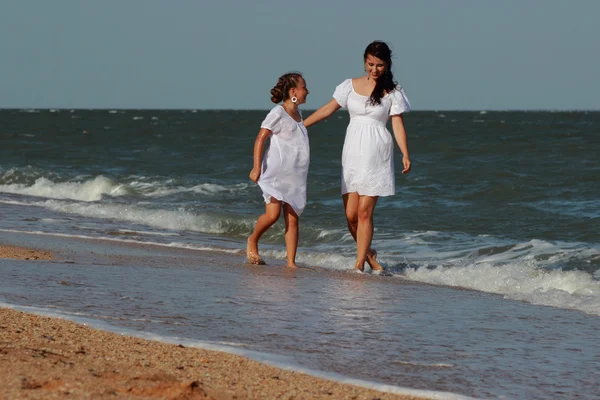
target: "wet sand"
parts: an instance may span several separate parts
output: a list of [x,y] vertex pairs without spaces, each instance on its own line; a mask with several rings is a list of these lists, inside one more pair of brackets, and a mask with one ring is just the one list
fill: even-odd
[[[139,399],[382,399],[417,399],[417,397],[387,393],[319,378],[300,373],[273,367],[237,355],[152,341],[98,330],[66,320],[29,314],[0,307],[0,369],[2,373],[0,399],[46,399],[55,398],[86,399],[90,398]],[[50,251],[11,246],[0,246],[0,257],[27,260],[54,260],[58,257]]]
[[0,258],[14,259],[27,260],[54,260],[55,256],[52,252],[48,251],[27,248],[9,245],[0,245]]
[[237,355],[158,342],[100,331],[66,320],[28,314],[10,309],[0,309],[0,369],[2,373],[3,388],[0,392],[1,399],[37,399],[60,398],[83,399],[91,398],[140,399],[144,398],[169,399],[397,399],[416,399],[416,397],[390,394],[317,378],[296,372],[283,370],[259,363]]

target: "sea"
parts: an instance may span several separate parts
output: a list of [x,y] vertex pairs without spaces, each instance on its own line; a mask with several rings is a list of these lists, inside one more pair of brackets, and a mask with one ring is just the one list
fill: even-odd
[[[504,398],[509,399],[600,398],[600,111],[415,111],[404,115],[413,170],[403,175],[400,151],[396,148],[396,196],[379,198],[375,213],[373,246],[386,273],[353,273],[356,246],[346,227],[340,188],[341,154],[349,114],[342,110],[309,130],[311,156],[307,190],[308,204],[300,219],[299,271],[285,269],[284,223],[278,222],[261,239],[260,250],[268,264],[263,267],[244,264],[245,243],[265,205],[259,187],[248,179],[256,134],[268,110],[152,110],[0,109],[0,244],[31,236],[54,246],[84,240],[90,250],[100,242],[111,246],[149,244],[159,249],[199,251],[198,267],[185,263],[118,263],[111,266],[81,262],[67,263],[0,261],[0,302],[4,306],[86,321],[108,330],[151,336],[156,339],[215,346],[285,367],[393,392],[425,394],[433,398]],[[176,288],[164,288],[165,281],[178,282]],[[48,285],[53,280],[72,283]]]

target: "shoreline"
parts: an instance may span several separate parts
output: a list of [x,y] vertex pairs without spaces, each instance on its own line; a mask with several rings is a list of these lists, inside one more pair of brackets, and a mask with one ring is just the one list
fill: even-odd
[[[0,307],[0,368],[3,372],[3,388],[0,392],[0,399],[93,398],[103,397],[135,399],[159,398],[164,399],[213,399],[217,400],[278,398],[283,399],[390,399],[413,400],[426,398],[406,394],[390,393],[264,364],[241,355],[157,341],[96,329],[80,323],[54,316],[50,317],[17,310],[6,304]],[[60,262],[63,257],[53,251],[12,245],[0,245],[0,258],[31,262],[42,261]],[[435,392],[435,399],[444,394]],[[403,388],[392,387],[395,391]]]
[[150,398],[173,399],[263,399],[267,398],[298,399],[392,399],[413,400],[425,398],[384,392],[316,377],[302,373],[270,366],[239,355],[155,341],[103,331],[60,318],[42,316],[0,307],[0,368],[3,372],[4,387],[0,394],[0,399],[89,398],[105,397],[135,399]]

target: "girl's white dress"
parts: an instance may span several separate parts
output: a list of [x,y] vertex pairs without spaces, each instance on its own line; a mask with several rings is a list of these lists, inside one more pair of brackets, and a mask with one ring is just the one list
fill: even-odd
[[277,105],[269,113],[261,124],[261,128],[269,129],[272,133],[270,137],[270,144],[263,158],[260,177],[258,183],[263,192],[263,197],[268,205],[271,201],[271,197],[288,204],[292,207],[299,217],[306,206],[306,186],[310,153],[308,135],[303,122],[296,122],[285,110],[281,105]]
[[409,111],[411,107],[404,91],[400,86],[383,97],[380,105],[374,106],[370,104],[368,96],[359,95],[353,88],[352,79],[347,79],[336,87],[333,97],[341,107],[346,107],[350,115],[350,122],[347,128],[342,157],[342,194],[356,192],[360,195],[377,196],[389,196],[395,194],[394,158],[394,141],[386,126],[389,117]]

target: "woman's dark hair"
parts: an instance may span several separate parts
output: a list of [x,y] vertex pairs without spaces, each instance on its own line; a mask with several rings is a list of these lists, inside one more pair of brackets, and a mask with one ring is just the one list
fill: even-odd
[[385,71],[377,80],[376,85],[371,94],[369,100],[372,105],[377,105],[381,104],[381,100],[385,94],[389,93],[397,87],[397,83],[394,80],[392,70],[392,51],[385,42],[379,41],[374,41],[367,46],[364,53],[364,61],[366,61],[369,55],[376,57],[384,61],[385,65]]
[[276,104],[280,102],[289,98],[289,89],[297,87],[300,78],[302,78],[302,74],[298,72],[291,72],[283,75],[279,78],[277,83],[270,92],[272,96],[271,101]]

